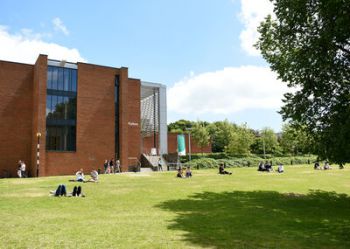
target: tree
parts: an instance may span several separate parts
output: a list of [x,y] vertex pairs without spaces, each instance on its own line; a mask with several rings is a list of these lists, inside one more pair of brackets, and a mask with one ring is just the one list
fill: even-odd
[[234,131],[237,126],[235,124],[231,123],[226,119],[223,121],[219,121],[212,123],[208,126],[208,130],[211,137],[212,143],[212,151],[215,152],[223,152],[226,146],[229,144],[230,140],[230,134]]
[[289,154],[296,155],[300,153],[304,154],[313,152],[313,143],[314,145],[312,138],[308,135],[306,131],[303,127],[294,125],[289,123],[284,125],[283,124],[281,139],[280,143],[284,153]]
[[201,149],[202,155],[203,153],[203,148],[209,144],[210,138],[209,133],[207,129],[204,125],[203,122],[198,121],[198,122],[194,124],[191,131],[191,135],[193,139],[196,143]]
[[291,120],[304,126],[315,142],[317,155],[322,159],[328,159],[339,164],[350,162],[350,121],[350,1],[346,0],[273,0],[275,17],[268,16],[258,29],[261,36],[256,46],[260,49],[263,56],[270,65],[272,70],[277,72],[279,78],[289,86],[295,88],[284,96],[284,105],[280,112],[284,120]]
[[255,140],[254,144],[251,146],[254,148],[254,152],[258,154],[265,154],[263,153],[270,154],[274,154],[274,153],[279,151],[280,150],[279,145],[277,138],[277,136],[273,130],[273,129],[266,127],[261,130],[261,132],[259,132],[258,136]]
[[229,139],[230,137],[230,141],[226,148],[225,147],[225,152],[231,155],[241,156],[245,156],[250,154],[250,148],[254,141],[254,135],[250,129],[245,125],[240,125],[242,126],[237,126],[230,134]]
[[191,128],[194,124],[195,122],[182,119],[175,122],[169,124],[168,127],[168,131],[171,132],[182,133],[186,132],[187,129]]

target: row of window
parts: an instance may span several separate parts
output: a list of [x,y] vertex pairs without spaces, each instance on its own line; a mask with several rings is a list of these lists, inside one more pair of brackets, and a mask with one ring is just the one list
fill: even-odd
[[64,68],[62,67],[48,66],[47,79],[47,89],[57,90],[62,91],[69,91],[76,92],[77,90],[77,71],[76,69]]
[[74,126],[48,126],[46,132],[46,150],[63,151],[75,151],[76,149],[76,127]]
[[47,95],[46,104],[46,118],[50,120],[50,119],[59,120],[75,120],[76,118],[76,97],[59,96],[55,95]]

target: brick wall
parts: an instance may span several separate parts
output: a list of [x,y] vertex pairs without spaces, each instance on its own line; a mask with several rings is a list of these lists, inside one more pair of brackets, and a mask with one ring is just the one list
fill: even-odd
[[76,152],[47,152],[46,165],[47,175],[68,174],[72,174],[80,168],[83,168],[87,173],[93,169],[103,168],[104,159],[110,159],[114,157],[115,150],[114,117],[115,113],[114,106],[114,94],[115,76],[118,72],[115,68],[104,67],[82,63],[78,63],[77,120],[76,135]]
[[115,98],[114,94],[115,76],[119,74],[119,134],[120,160],[123,171],[127,171],[129,165],[134,165],[140,158],[141,143],[140,126],[140,79],[128,79],[128,68],[114,68],[82,63],[78,63],[78,71],[76,152],[47,152],[45,148],[46,136],[46,109],[47,55],[40,55],[34,65],[16,63],[0,61],[0,176],[16,176],[17,161],[21,159],[25,161],[31,176],[36,176],[36,163],[37,133],[41,132],[40,149],[40,176],[74,174],[79,168],[83,168],[87,173],[93,169],[103,168],[103,163],[105,159],[115,158]]
[[[177,152],[177,133],[168,133],[168,153],[173,153]],[[201,149],[195,142],[191,136],[191,153],[202,153]],[[212,152],[211,143],[209,143],[209,145],[203,148],[203,153],[210,153]],[[187,154],[189,151],[189,147],[188,134],[185,134],[186,152]]]
[[24,64],[0,61],[0,177],[10,176],[15,177],[17,169],[17,162],[21,159],[25,161],[28,169],[31,169],[31,146],[32,142],[31,138],[32,130],[32,108],[33,98],[32,94],[33,88],[33,65]]
[[[128,165],[137,165],[140,159],[140,152],[141,148],[140,143],[141,139],[140,112],[140,84],[140,80],[136,79],[128,79],[128,94],[129,92],[128,101],[128,110],[127,108],[128,116]],[[127,170],[124,165],[123,171]]]

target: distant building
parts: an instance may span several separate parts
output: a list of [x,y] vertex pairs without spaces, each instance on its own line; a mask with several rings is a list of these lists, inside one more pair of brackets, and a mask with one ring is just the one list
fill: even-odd
[[[25,160],[29,175],[36,176],[71,174],[80,168],[89,171],[93,169],[102,169],[104,159],[120,158],[122,171],[128,171],[133,166],[138,164],[142,152],[151,150],[162,154],[167,152],[166,99],[166,89],[164,85],[146,82],[128,77],[128,67],[116,68],[85,63],[72,63],[61,61],[49,60],[46,55],[40,55],[34,65],[3,61],[0,61],[0,177],[15,176],[18,159]],[[153,141],[147,144],[142,141],[149,136],[153,136]]]

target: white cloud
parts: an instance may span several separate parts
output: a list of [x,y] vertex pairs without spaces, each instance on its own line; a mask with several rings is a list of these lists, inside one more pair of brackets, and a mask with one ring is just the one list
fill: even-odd
[[242,49],[250,55],[255,56],[261,55],[260,53],[253,45],[257,42],[259,35],[257,31],[257,28],[264,19],[268,14],[273,14],[273,7],[272,3],[268,0],[241,0],[241,10],[239,14],[239,17],[244,26],[243,30],[240,34],[240,40]]
[[249,109],[278,109],[282,104],[282,95],[288,91],[287,85],[276,79],[276,75],[267,67],[251,66],[242,66],[240,67],[229,67],[219,71],[203,73],[196,76],[190,76],[174,84],[174,86],[169,88],[168,93],[168,105],[169,111],[182,114],[192,114],[196,115],[205,114],[230,114]]
[[20,33],[16,34],[11,34],[6,27],[0,25],[0,60],[4,60],[20,62],[33,64],[36,60],[39,54],[47,54],[50,59],[64,60],[72,62],[78,62],[76,61],[84,62],[86,61],[80,54],[78,50],[74,48],[68,48],[55,43],[50,43],[43,40],[43,37],[49,36],[49,34],[45,34],[35,33],[28,29],[22,29]]
[[65,25],[63,23],[61,19],[57,17],[53,19],[52,22],[54,26],[54,28],[56,31],[60,31],[64,33],[65,35],[69,35],[69,32]]

